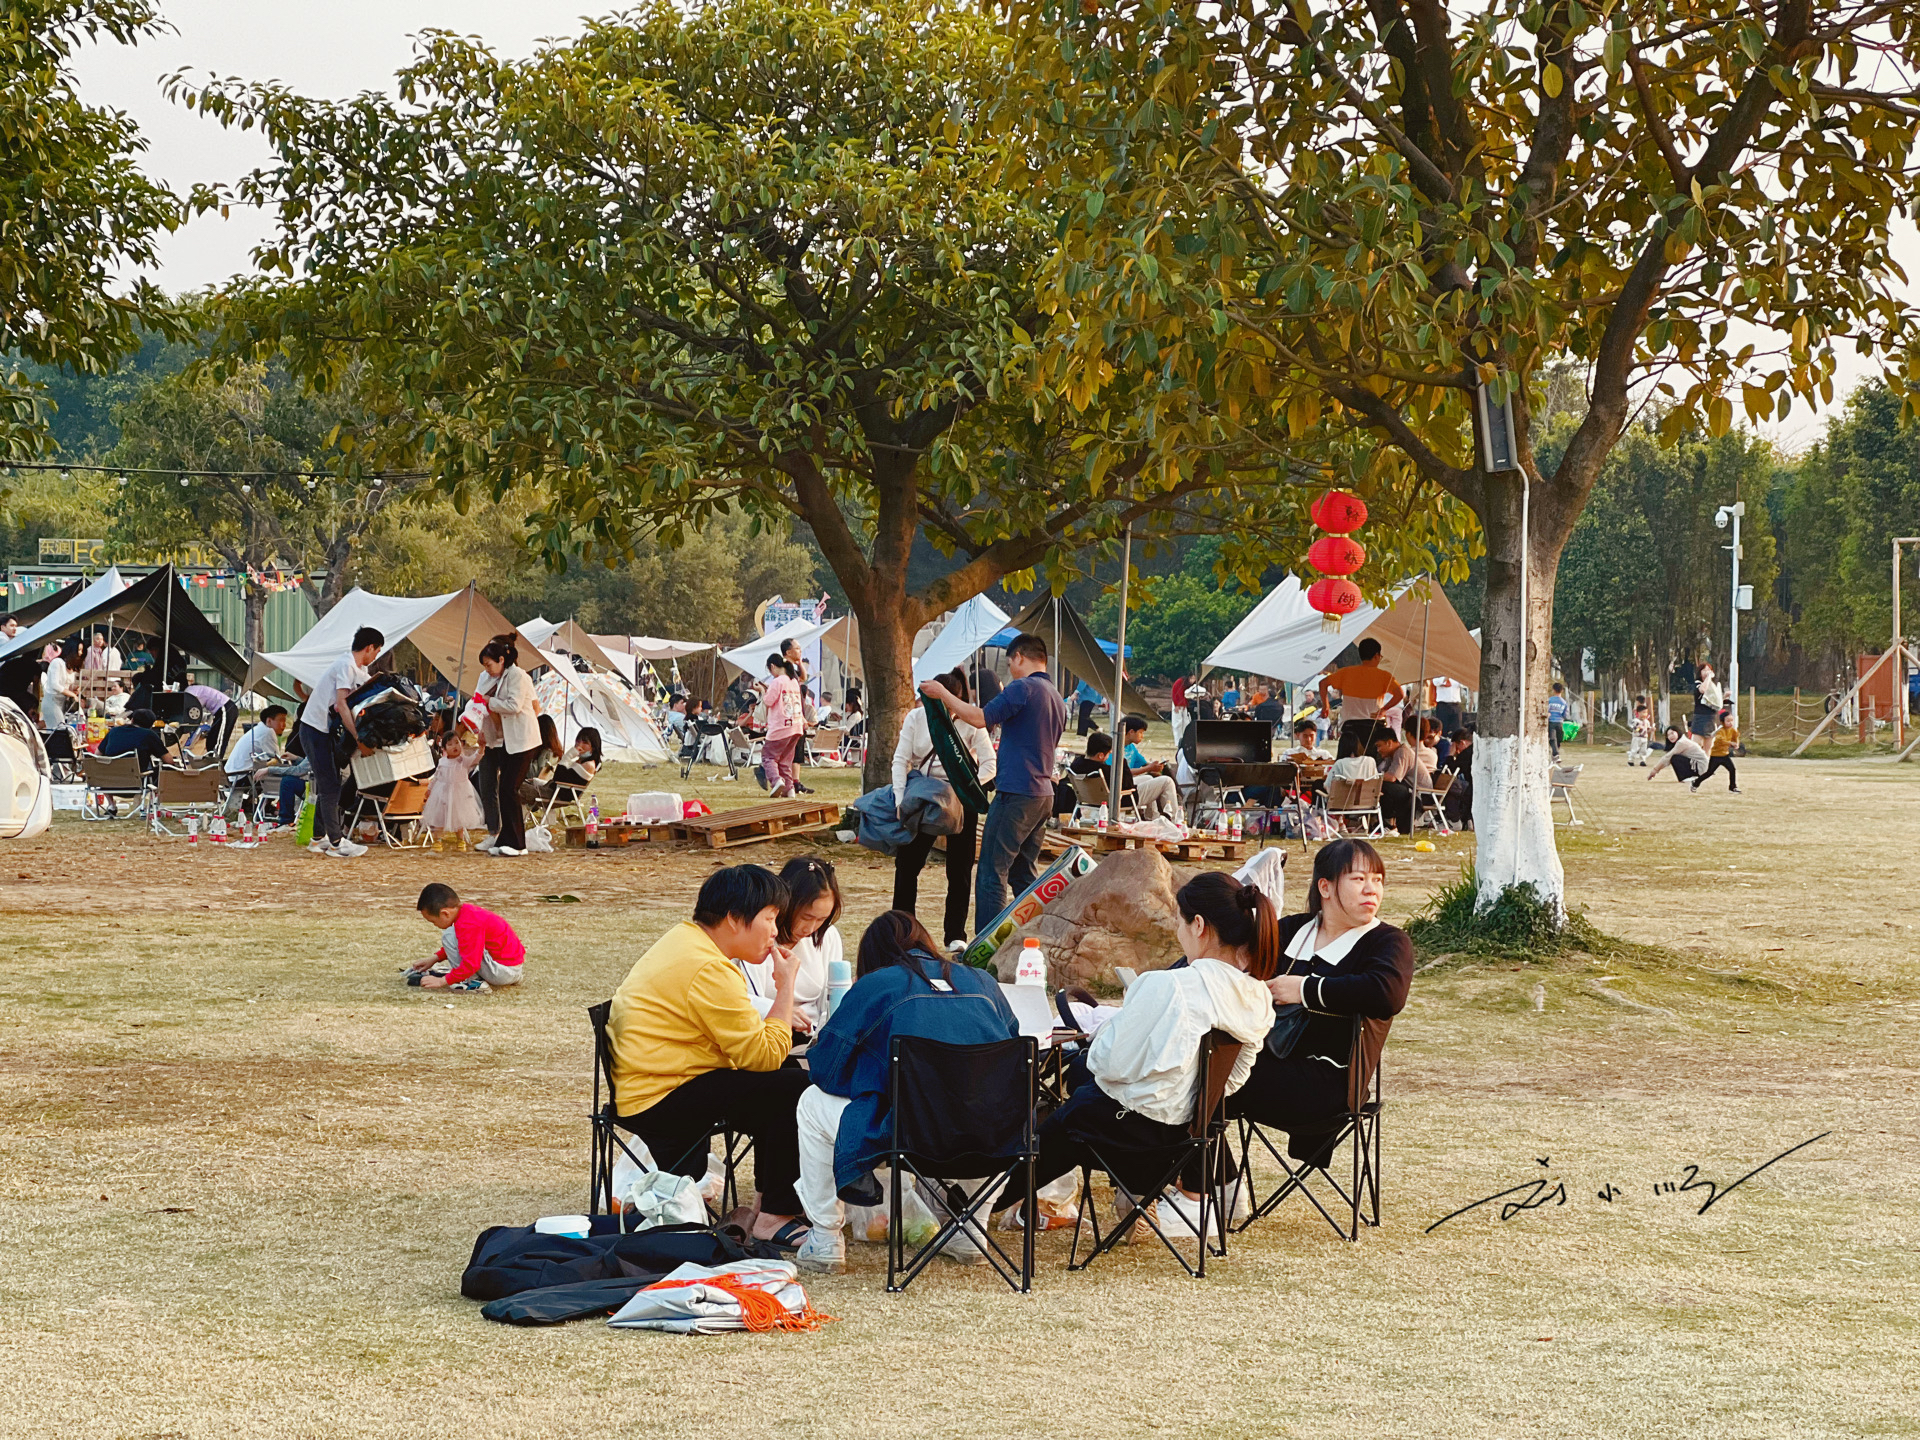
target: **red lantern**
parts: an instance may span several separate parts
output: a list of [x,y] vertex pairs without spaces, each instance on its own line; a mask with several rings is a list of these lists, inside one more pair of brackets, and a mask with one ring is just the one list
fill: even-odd
[[1316,527],[1336,535],[1344,535],[1356,530],[1366,522],[1368,515],[1367,507],[1360,498],[1348,492],[1331,490],[1312,505],[1310,515]]
[[1339,577],[1353,574],[1366,563],[1366,550],[1357,542],[1344,536],[1328,535],[1318,540],[1310,548],[1307,555],[1308,562],[1323,575]]
[[[1309,606],[1326,616],[1337,617],[1352,613],[1362,605],[1363,597],[1359,587],[1349,580],[1341,578],[1324,578],[1313,583],[1306,592]],[[1337,626],[1338,621],[1335,617],[1333,624]]]

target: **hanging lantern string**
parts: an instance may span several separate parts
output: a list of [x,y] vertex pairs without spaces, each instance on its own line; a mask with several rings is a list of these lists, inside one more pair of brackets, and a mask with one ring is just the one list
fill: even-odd
[[329,471],[282,469],[275,470],[223,471],[137,466],[117,466],[72,463],[7,461],[0,463],[9,472],[95,473],[118,476],[141,475],[207,479],[260,480],[296,478],[309,482],[325,479],[344,480],[365,480],[377,484],[386,481],[429,479],[430,471],[378,471],[351,477],[338,476]]

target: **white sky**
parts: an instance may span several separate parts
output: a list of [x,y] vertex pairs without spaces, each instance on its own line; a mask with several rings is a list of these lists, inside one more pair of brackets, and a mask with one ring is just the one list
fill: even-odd
[[[430,27],[478,35],[497,52],[514,57],[530,53],[537,40],[577,34],[581,14],[606,14],[621,8],[619,0],[300,0],[163,0],[163,10],[177,33],[155,37],[134,48],[106,45],[83,53],[78,63],[84,99],[130,113],[150,144],[144,168],[181,192],[197,182],[230,181],[271,157],[257,132],[231,131],[169,103],[160,92],[160,77],[182,69],[252,80],[277,80],[304,94],[340,99],[368,89],[384,89],[412,56],[411,37]],[[217,214],[198,217],[162,242],[156,281],[180,292],[217,283],[250,267],[249,252],[271,229],[261,213],[237,210],[224,220]],[[1764,433],[1789,452],[1803,448],[1823,430],[1824,417],[1797,405],[1786,423],[1761,427]],[[1848,349],[1837,356],[1836,403],[1878,367]],[[1920,237],[1907,225],[1896,251],[1909,274],[1920,283]]]

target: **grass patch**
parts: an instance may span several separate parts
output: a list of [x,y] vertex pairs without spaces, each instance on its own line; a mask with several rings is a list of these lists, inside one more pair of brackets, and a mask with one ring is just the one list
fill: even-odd
[[1477,910],[1478,884],[1473,867],[1465,866],[1459,879],[1441,888],[1405,926],[1423,960],[1455,955],[1540,962],[1577,954],[1605,960],[1669,960],[1677,958],[1664,949],[1622,940],[1599,929],[1580,910],[1568,909],[1563,923],[1531,882],[1509,887],[1484,911]]

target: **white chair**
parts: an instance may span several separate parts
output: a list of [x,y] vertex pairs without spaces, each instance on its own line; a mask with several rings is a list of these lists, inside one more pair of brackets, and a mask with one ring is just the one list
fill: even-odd
[[1553,802],[1562,801],[1567,805],[1568,819],[1563,823],[1569,826],[1579,826],[1584,824],[1576,812],[1572,793],[1584,769],[1584,764],[1573,766],[1563,766],[1555,764],[1549,768],[1550,791],[1550,809]]
[[1383,781],[1378,776],[1367,780],[1335,779],[1328,781],[1321,809],[1322,816],[1332,830],[1347,834],[1350,822],[1358,821],[1362,824],[1361,835],[1370,839],[1384,835],[1387,828],[1380,800]]
[[1454,832],[1445,813],[1444,800],[1451,787],[1451,777],[1447,776],[1448,786],[1440,788],[1418,788],[1415,793],[1414,828],[1418,830],[1423,816],[1435,832],[1443,836],[1449,836]]

